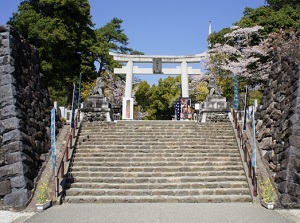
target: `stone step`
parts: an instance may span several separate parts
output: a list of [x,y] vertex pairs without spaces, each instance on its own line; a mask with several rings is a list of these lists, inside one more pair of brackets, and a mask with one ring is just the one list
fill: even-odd
[[86,147],[90,145],[103,146],[122,146],[122,145],[130,147],[137,146],[161,146],[170,147],[174,146],[189,147],[197,148],[201,149],[203,146],[212,147],[216,147],[221,148],[226,146],[230,146],[234,148],[237,148],[237,143],[232,141],[220,142],[194,141],[190,141],[186,140],[176,141],[161,142],[153,140],[151,141],[136,141],[132,140],[124,141],[115,141],[107,142],[99,140],[95,140],[91,141],[87,141],[83,143],[79,143],[79,148],[83,147],[82,146]]
[[76,150],[75,157],[91,157],[110,158],[114,159],[131,158],[169,158],[173,157],[175,158],[179,157],[188,158],[195,158],[200,157],[204,158],[215,157],[240,157],[239,153],[233,152],[224,151],[224,153],[216,152],[210,152],[206,151],[202,152],[196,151],[192,153],[133,153],[119,152],[115,151],[110,153],[108,152],[103,152],[102,150],[98,149],[92,149],[94,150],[90,150],[86,151],[86,150],[77,151]]
[[183,167],[198,166],[212,166],[219,167],[217,166],[243,165],[239,162],[235,161],[236,162],[230,161],[211,161],[191,162],[179,162],[174,161],[162,162],[93,162],[77,161],[75,158],[74,162],[73,167],[78,166],[83,166],[81,167],[88,166],[92,167],[96,166],[101,167],[99,166],[110,167],[112,166],[117,167],[145,167],[160,166],[160,167],[165,166],[174,167],[172,166],[180,167],[185,166]]
[[166,128],[164,127],[183,126],[189,128],[193,127],[198,128],[213,128],[227,126],[231,126],[231,122],[223,122],[205,123],[185,122],[178,122],[178,121],[159,123],[154,123],[154,121],[149,121],[146,123],[136,122],[132,121],[128,122],[123,122],[117,121],[119,122],[110,123],[92,122],[94,123],[88,122],[83,122],[82,125],[84,127],[100,127],[104,128],[115,127],[119,128],[122,127],[130,127],[128,128],[142,127],[146,128],[161,127]]
[[139,184],[143,183],[154,184],[158,184],[181,183],[198,183],[203,182],[201,183],[212,182],[237,182],[237,181],[246,183],[246,179],[245,176],[229,176],[223,175],[225,176],[197,176],[167,177],[125,177],[101,177],[103,178],[95,177],[75,177],[70,176],[68,180],[70,182],[78,182],[95,183],[128,184]]
[[83,129],[80,131],[80,135],[84,134],[101,135],[111,135],[112,132],[116,135],[124,134],[129,135],[136,135],[134,134],[141,135],[154,135],[158,133],[160,134],[169,135],[175,134],[176,135],[181,135],[185,136],[190,135],[199,135],[197,136],[205,135],[209,135],[212,133],[217,133],[221,135],[228,135],[232,134],[233,130],[234,129],[224,129],[198,130],[188,131],[185,129],[162,129],[158,130],[152,129],[145,131],[147,130],[138,130],[122,129],[124,130],[110,129],[107,130],[103,129]]
[[[112,178],[121,177],[184,177],[182,176],[189,177],[202,177],[207,176],[205,177],[212,176],[234,176],[238,177],[242,176],[245,177],[245,173],[242,169],[240,170],[232,170],[228,171],[224,170],[197,171],[189,172],[135,172],[105,172],[95,171],[91,172],[87,171],[73,171],[70,175],[71,177],[76,178],[82,181],[87,177],[92,178],[94,177],[99,178],[114,177]],[[83,180],[80,179],[83,178]]]
[[153,196],[96,196],[67,196],[64,202],[73,203],[213,203],[211,202],[218,203],[243,202],[251,202],[252,200],[251,195],[218,195],[186,196],[169,196],[165,195]]
[[196,172],[203,171],[222,171],[226,170],[228,171],[232,170],[236,171],[243,170],[243,166],[241,165],[236,165],[216,166],[197,166],[183,167],[185,166],[180,167],[176,166],[170,167],[157,166],[141,167],[131,166],[133,167],[118,167],[96,166],[76,166],[76,163],[73,163],[71,169],[72,172],[79,171],[84,171],[115,172],[189,172],[198,171]]
[[110,148],[107,146],[103,146],[102,149],[99,145],[99,147],[90,148],[90,147],[85,149],[83,148],[82,147],[76,150],[76,154],[83,152],[86,153],[98,153],[100,157],[101,156],[112,155],[121,156],[125,156],[125,155],[129,157],[135,156],[139,156],[141,154],[150,154],[150,156],[161,156],[158,154],[165,154],[166,156],[171,155],[178,157],[179,156],[184,156],[187,154],[191,156],[195,156],[197,154],[201,156],[200,154],[218,154],[221,156],[232,153],[236,153],[239,151],[236,149],[204,149],[200,150],[196,149],[173,149],[169,148],[165,149],[160,148],[148,149],[136,149],[126,148],[126,145],[122,148],[113,148],[115,147]]
[[79,140],[82,141],[84,140],[84,142],[94,141],[98,142],[99,141],[125,141],[129,142],[133,141],[153,141],[153,140],[157,141],[168,142],[172,141],[189,142],[223,142],[225,141],[236,142],[236,139],[232,137],[213,137],[209,136],[205,137],[199,137],[195,136],[191,137],[179,136],[174,135],[168,136],[163,137],[163,136],[159,137],[149,136],[142,136],[134,137],[122,135],[118,136],[110,137],[106,137],[102,135],[103,136],[83,136],[79,137]]
[[78,154],[74,157],[74,162],[99,162],[97,163],[104,162],[102,163],[109,162],[126,162],[128,163],[137,162],[141,163],[146,162],[198,162],[209,161],[214,162],[219,161],[236,162],[240,162],[240,157],[236,156],[237,157],[154,157],[150,158],[144,157],[124,157],[120,158],[112,157],[90,157],[92,156],[86,157],[78,156]]
[[249,195],[249,188],[232,188],[212,189],[214,188],[208,189],[128,189],[124,190],[120,189],[99,189],[73,188],[70,189],[66,190],[66,196],[84,196],[88,195],[88,196],[92,195],[97,196],[161,196],[165,195],[172,196],[188,196],[211,195],[232,195],[236,194],[243,195]]
[[121,190],[129,189],[133,189],[137,190],[139,189],[143,190],[148,189],[148,190],[163,189],[204,189],[213,188],[217,189],[222,188],[248,188],[248,184],[244,181],[236,182],[231,182],[226,181],[222,182],[201,182],[183,183],[179,182],[163,184],[159,183],[143,183],[135,184],[137,183],[131,184],[125,183],[119,184],[121,183],[98,183],[91,180],[92,181],[88,181],[80,180],[78,182],[76,178],[76,183],[67,183],[66,186],[67,189],[73,188],[92,189],[123,189]]
[[173,144],[184,143],[190,145],[219,145],[225,141],[226,141],[225,145],[236,145],[236,140],[231,138],[230,140],[229,138],[223,139],[214,139],[210,138],[206,139],[202,139],[200,142],[201,139],[193,138],[187,139],[189,138],[166,138],[162,139],[146,137],[134,138],[129,137],[117,138],[100,138],[95,137],[91,138],[79,138],[79,145],[82,145],[83,143],[88,144],[97,144],[101,145],[106,144],[110,145],[111,144],[117,144],[122,145],[130,143],[130,144],[134,143],[134,145],[139,145],[141,144],[146,145],[150,144],[151,145],[155,144],[160,145],[167,144]]
[[106,135],[110,135],[110,133],[114,133],[116,135],[123,134],[130,135],[134,135],[135,132],[139,135],[148,135],[146,134],[153,135],[159,133],[161,133],[167,135],[173,134],[184,135],[188,135],[192,134],[199,135],[208,135],[211,133],[218,133],[222,135],[228,135],[233,132],[233,129],[228,128],[225,129],[205,129],[197,130],[177,129],[154,129],[142,130],[134,129],[136,130],[130,129],[121,129],[123,130],[117,129],[82,129],[80,130],[80,134],[89,134],[102,135],[102,134]]

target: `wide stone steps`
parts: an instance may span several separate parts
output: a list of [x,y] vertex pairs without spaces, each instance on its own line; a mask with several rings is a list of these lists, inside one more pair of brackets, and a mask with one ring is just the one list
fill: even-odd
[[[221,181],[215,182],[199,182],[185,183],[187,182],[182,183],[177,182],[165,184],[159,183],[141,183],[137,184],[121,183],[123,184],[117,183],[102,183],[94,182],[92,179],[89,184],[85,183],[88,182],[87,179],[80,179],[83,181],[79,181],[75,183],[72,183],[72,186],[77,188],[92,189],[101,189],[105,188],[122,189],[151,189],[149,190],[158,189],[197,189],[220,188],[247,188],[248,186],[246,182],[219,182]],[[71,184],[67,184],[67,188],[71,186]]]
[[199,176],[187,176],[164,178],[166,177],[138,177],[133,176],[129,177],[103,177],[100,179],[97,177],[73,177],[73,181],[71,178],[71,182],[75,182],[98,183],[108,183],[115,184],[113,183],[126,184],[135,184],[139,183],[139,184],[143,183],[156,184],[154,183],[164,184],[164,186],[168,185],[170,183],[183,183],[192,182],[196,183],[205,182],[227,182],[238,183],[242,182],[246,183],[244,180],[246,179],[242,176]]
[[76,161],[73,166],[83,166],[81,167],[87,166],[94,167],[92,166],[97,166],[97,167],[101,166],[105,166],[110,167],[110,166],[119,167],[136,167],[140,166],[145,167],[160,166],[169,166],[167,167],[177,166],[181,167],[182,166],[186,167],[193,166],[218,166],[235,165],[239,165],[239,162],[235,161],[236,162],[230,161],[232,162],[224,161],[212,161],[192,162],[177,162],[173,161],[165,162],[102,162],[89,162],[81,161],[81,162],[76,160]]
[[88,196],[92,195],[97,196],[161,196],[165,195],[172,196],[186,196],[209,195],[233,195],[231,194],[248,195],[250,191],[246,188],[225,188],[217,189],[213,188],[203,189],[128,189],[124,190],[120,189],[103,189],[99,188],[93,189],[79,188],[71,190],[67,190],[66,196]]
[[99,178],[114,177],[112,178],[121,177],[126,177],[124,178],[133,177],[179,177],[186,176],[190,177],[217,176],[243,176],[243,178],[245,174],[243,169],[239,170],[232,170],[228,171],[224,170],[219,170],[211,171],[213,170],[204,171],[182,172],[136,172],[138,171],[132,172],[107,172],[95,171],[91,172],[87,171],[78,171],[72,172],[69,179],[73,182],[75,182],[75,178],[76,178],[76,182],[80,182],[87,181],[89,180],[86,178],[90,178],[92,180],[96,180],[93,178]]
[[[121,148],[109,149],[98,148],[100,147],[92,149],[91,148],[84,150],[88,153],[92,153],[92,155],[101,154],[105,156],[110,154],[118,156],[123,156],[128,155],[129,157],[134,156],[143,156],[146,154],[157,156],[159,157],[159,154],[169,154],[165,157],[172,156],[183,156],[187,155],[192,156],[196,156],[198,153],[201,157],[202,153],[203,155],[207,153],[211,155],[214,154],[224,155],[230,153],[234,154],[235,149],[207,149],[199,151],[200,150],[189,148],[191,149],[171,149],[173,148],[167,149],[147,149],[149,150],[141,149],[130,149],[125,147]],[[77,152],[83,152],[82,148]]]
[[129,167],[118,167],[96,166],[77,166],[74,164],[71,169],[72,173],[74,171],[88,171],[115,172],[163,172],[161,171],[168,172],[181,172],[202,171],[212,171],[221,170],[219,171],[226,170],[230,171],[233,170],[241,170],[244,168],[240,165],[236,165],[216,166],[193,166],[187,167],[183,166],[179,167],[177,166],[169,167],[171,166],[165,167],[160,166],[140,167],[133,166]]
[[230,123],[218,123],[202,124],[190,122],[148,122],[141,122],[95,123],[83,123],[77,146],[74,152],[66,186],[66,202],[87,202],[91,203],[132,202],[138,203],[143,202],[250,202],[251,198],[235,137]]
[[83,151],[81,152],[76,152],[76,157],[103,157],[103,158],[107,157],[120,159],[125,157],[132,158],[141,158],[146,157],[150,158],[175,157],[219,157],[221,156],[225,158],[228,157],[239,157],[239,154],[235,153],[230,153],[230,150],[225,149],[218,152],[214,152],[214,150],[207,150],[204,152],[199,153],[198,151],[194,150],[179,150],[175,152],[174,151],[166,150],[166,152],[173,152],[171,153],[167,153],[167,154],[160,150],[156,151],[158,152],[152,151],[143,151],[143,153],[135,152],[131,153],[127,152],[119,152],[115,150],[111,151],[106,150],[106,151],[101,152],[97,152],[89,149],[88,152]]
[[218,203],[243,202],[251,202],[252,200],[250,196],[246,195],[228,195],[222,194],[224,195],[209,195],[195,196],[197,195],[189,196],[172,196],[166,195],[152,196],[154,195],[148,196],[93,196],[95,195],[89,196],[68,196],[66,199],[67,202],[72,203],[213,203],[211,202]]
[[[122,162],[129,163],[134,163],[139,162],[137,163],[154,162],[189,162],[187,163],[193,162],[197,162],[212,161],[210,162],[225,161],[238,162],[240,165],[240,157],[237,156],[233,157],[168,157],[170,158],[164,157],[154,157],[150,158],[144,157],[126,157],[122,158],[106,157],[87,157],[77,156],[79,157],[75,157],[76,161],[76,163],[79,162],[86,162],[90,163],[94,162],[101,163],[114,163],[118,162],[118,163]],[[90,154],[85,154],[88,155]]]

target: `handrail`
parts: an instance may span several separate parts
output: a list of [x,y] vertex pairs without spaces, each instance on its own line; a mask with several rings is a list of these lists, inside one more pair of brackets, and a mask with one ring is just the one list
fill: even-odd
[[247,135],[246,132],[245,133],[242,126],[239,122],[238,119],[238,115],[237,111],[233,109],[232,111],[232,115],[235,129],[236,129],[238,138],[240,143],[239,144],[240,148],[243,152],[243,162],[246,164],[247,168],[247,174],[250,179],[251,177],[253,188],[253,194],[256,198],[257,194],[257,179],[256,168],[252,166],[252,161],[251,163],[252,158],[251,141]]
[[70,165],[71,157],[72,159],[74,149],[73,149],[78,138],[78,132],[80,125],[80,110],[78,110],[75,115],[74,122],[74,128],[71,127],[69,133],[67,142],[64,149],[63,154],[58,166],[57,170],[55,174],[55,182],[56,188],[55,186],[55,191],[56,199],[60,197],[59,202],[61,204],[63,196],[64,196],[64,189],[67,178]]

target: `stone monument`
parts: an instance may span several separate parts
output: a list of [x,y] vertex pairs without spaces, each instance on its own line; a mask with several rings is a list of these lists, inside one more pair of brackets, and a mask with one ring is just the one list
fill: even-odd
[[228,111],[229,113],[230,111],[230,107],[228,102],[227,102],[225,97],[221,96],[221,91],[219,87],[217,86],[215,77],[214,79],[213,77],[209,82],[208,86],[210,90],[210,92],[205,101],[200,104],[200,112],[201,122],[207,122],[214,121],[212,122],[221,121],[229,121]]
[[96,121],[111,121],[112,119],[111,110],[110,105],[107,100],[104,93],[104,84],[101,78],[99,76],[96,81],[96,83],[95,87],[91,90],[90,95],[83,103],[81,110],[84,113],[83,117],[83,121],[91,121],[89,122]]

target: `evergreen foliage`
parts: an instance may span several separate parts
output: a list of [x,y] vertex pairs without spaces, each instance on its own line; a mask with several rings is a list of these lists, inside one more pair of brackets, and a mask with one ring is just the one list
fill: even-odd
[[27,39],[35,46],[39,49],[41,67],[48,84],[57,95],[61,92],[68,92],[68,102],[70,103],[72,95],[73,82],[77,83],[79,78],[79,74],[88,75],[93,74],[95,69],[94,64],[95,59],[92,53],[92,47],[95,42],[95,34],[93,30],[93,26],[90,14],[90,6],[88,0],[23,0],[18,7],[18,12],[14,13],[12,17],[8,23],[14,27],[23,37]]

